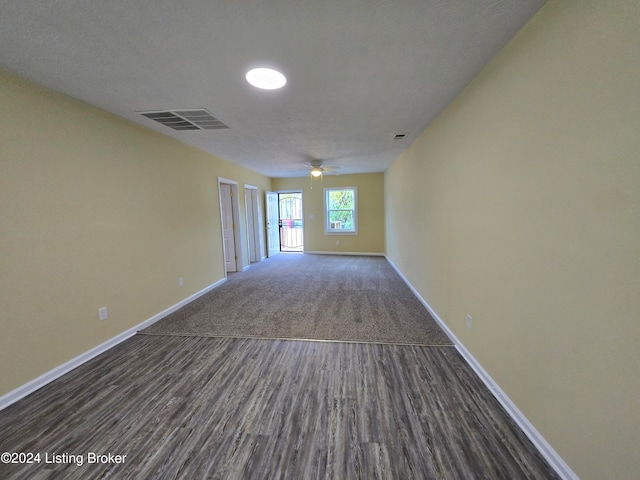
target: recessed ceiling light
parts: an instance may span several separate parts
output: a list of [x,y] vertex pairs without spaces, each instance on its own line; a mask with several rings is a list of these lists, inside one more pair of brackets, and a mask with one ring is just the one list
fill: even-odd
[[282,88],[286,83],[286,79],[283,74],[273,69],[267,68],[254,68],[247,73],[246,76],[247,81],[256,88],[270,90]]

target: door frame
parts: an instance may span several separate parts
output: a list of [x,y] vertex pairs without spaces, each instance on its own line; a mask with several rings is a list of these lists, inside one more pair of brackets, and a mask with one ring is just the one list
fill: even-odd
[[225,258],[224,241],[223,219],[222,204],[220,184],[226,184],[230,186],[232,196],[231,201],[232,205],[233,227],[233,236],[236,254],[236,271],[239,272],[243,270],[244,260],[244,250],[242,246],[240,231],[240,218],[239,213],[240,209],[238,189],[238,182],[233,180],[218,177],[218,197],[220,213],[220,228],[222,244],[222,263],[224,266],[225,279],[227,275]]

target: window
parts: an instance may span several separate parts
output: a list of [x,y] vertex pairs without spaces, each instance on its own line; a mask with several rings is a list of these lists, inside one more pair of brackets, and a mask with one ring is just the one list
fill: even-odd
[[357,187],[347,187],[345,188],[325,188],[325,234],[357,234]]

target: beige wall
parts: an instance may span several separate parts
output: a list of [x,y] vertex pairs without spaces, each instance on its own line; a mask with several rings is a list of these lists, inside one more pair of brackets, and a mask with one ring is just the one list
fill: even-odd
[[[57,93],[33,85],[0,71],[0,297],[0,396],[149,318],[224,277],[217,176],[239,181],[243,235],[245,231],[243,183],[253,184],[263,191],[271,187],[269,179]],[[108,306],[109,319],[98,321],[98,307]],[[184,287],[178,287],[178,277],[184,277]]]
[[[550,1],[464,92],[388,170],[385,177],[386,243],[389,257],[564,460],[583,479],[636,479],[640,470],[639,376],[640,360],[640,25],[640,5],[634,0],[578,1]],[[473,315],[472,330],[465,327],[465,314]]]
[[[319,179],[314,179],[311,184],[309,177],[276,179],[272,181],[274,190],[302,190],[305,219],[304,232],[305,251],[312,252],[384,253],[384,176],[381,172],[372,174],[330,175],[324,176],[321,183]],[[323,188],[331,187],[357,187],[358,197],[358,235],[325,235],[324,230],[324,205]],[[341,243],[336,246],[336,240]]]

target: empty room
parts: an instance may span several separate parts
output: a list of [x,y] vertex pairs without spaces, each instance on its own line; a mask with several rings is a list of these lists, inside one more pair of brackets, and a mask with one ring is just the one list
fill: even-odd
[[172,1],[6,1],[0,8],[0,478],[439,479],[632,479],[640,472],[639,366],[640,362],[640,4],[631,0],[488,0],[453,2],[434,0]]

